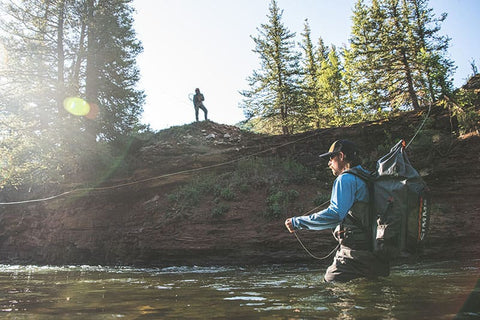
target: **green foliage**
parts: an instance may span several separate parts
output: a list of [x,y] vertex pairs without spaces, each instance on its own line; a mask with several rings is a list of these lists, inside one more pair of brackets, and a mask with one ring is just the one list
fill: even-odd
[[230,210],[229,206],[222,203],[220,203],[212,209],[212,218],[216,219],[221,218]]
[[480,128],[480,115],[479,111],[472,108],[466,108],[460,112],[457,113],[459,122],[459,126],[461,131],[461,133],[478,132],[479,132]]
[[236,170],[233,174],[233,181],[234,185],[244,185],[246,184],[255,187],[259,187],[267,185],[273,185],[279,183],[283,184],[300,183],[304,182],[310,174],[307,168],[292,159],[283,160],[278,158],[273,157],[271,158],[251,158],[245,159],[239,162]]
[[295,184],[295,183],[299,184],[304,183],[306,179],[308,179],[310,173],[306,167],[301,164],[290,158],[281,161],[284,174],[285,174],[284,182],[288,184]]
[[299,79],[300,70],[299,61],[300,55],[294,51],[295,44],[293,40],[296,34],[289,31],[282,22],[282,12],[279,8],[276,1],[272,0],[269,7],[268,24],[263,24],[257,29],[260,34],[256,37],[252,37],[256,45],[253,51],[259,55],[261,63],[261,69],[254,71],[252,76],[248,78],[250,90],[245,90],[241,93],[245,98],[243,105],[244,112],[248,119],[257,119],[256,127],[260,128],[261,132],[289,134],[293,132],[296,124],[292,119],[300,104]]
[[330,195],[325,193],[318,193],[313,202],[315,206],[325,205],[330,199]]
[[[98,135],[107,140],[113,140],[122,135],[127,135],[135,131],[142,113],[145,96],[144,92],[136,87],[140,77],[139,71],[136,65],[137,56],[144,50],[133,29],[133,9],[127,0],[110,0],[108,1],[100,1],[93,9],[93,21],[89,21],[94,30],[88,32],[88,36],[95,38],[87,44],[94,46],[92,61],[89,62],[95,70],[91,76],[97,78],[86,84],[86,97],[91,101],[98,103],[102,108],[102,115],[99,119],[98,124],[99,130]],[[86,79],[88,82],[90,74],[86,73]],[[91,93],[88,88],[92,88]],[[89,69],[87,64],[87,72]]]
[[[453,115],[457,117],[460,131],[461,133],[478,132],[480,129],[480,86],[476,85],[479,87],[471,88],[463,88],[456,91],[454,97],[456,104],[449,101],[444,101],[444,104],[452,110],[453,110]],[[480,77],[476,76],[470,80],[480,79]]]
[[228,187],[223,189],[220,192],[220,197],[225,200],[230,201],[234,200],[235,198],[235,194],[232,190],[232,189]]
[[[378,155],[382,155],[387,154],[394,145],[398,142],[399,139],[392,137],[391,131],[385,130],[383,132],[383,139],[378,142],[377,147],[377,153]],[[375,160],[377,159],[372,159]]]
[[266,212],[266,216],[275,216],[281,212],[298,197],[298,192],[291,190],[286,191],[283,189],[292,184],[302,184],[309,180],[313,173],[303,166],[292,159],[283,160],[278,158],[249,158],[238,162],[235,170],[231,172],[218,175],[202,175],[197,177],[191,182],[185,185],[167,196],[172,204],[172,210],[178,213],[185,213],[191,211],[197,206],[212,198],[216,205],[212,210],[212,215],[217,217],[222,215],[228,211],[222,201],[235,201],[244,194],[263,188],[271,190],[266,200],[267,207]]
[[[429,118],[427,118],[421,130],[416,135],[408,149],[409,155],[422,155],[422,156],[415,158],[415,162],[418,167],[430,167],[430,163],[435,152],[442,148],[443,144],[447,143],[448,138],[440,131],[432,128],[433,121]],[[401,136],[393,136],[391,132],[385,129],[383,133],[383,138],[379,140],[375,152],[370,159],[363,159],[365,162],[374,165],[378,159],[388,153],[392,147],[400,141],[400,139],[405,139],[408,137],[413,137],[417,131],[418,127],[412,124],[405,128],[405,130]],[[406,140],[406,144],[411,141]]]
[[205,195],[213,194],[214,188],[216,184],[216,178],[212,175],[207,175],[203,176],[197,176],[193,181],[182,187],[174,193],[168,195],[169,200],[174,203],[182,212],[185,209],[190,209],[200,204],[201,199],[203,199]]
[[298,198],[299,194],[296,190],[292,189],[288,190],[278,190],[277,188],[273,188],[270,192],[266,200],[267,205],[267,209],[265,215],[268,217],[275,218],[287,213],[288,206],[294,201]]
[[371,5],[367,5],[362,1],[358,1],[354,11],[354,23],[352,29],[350,57],[348,61],[361,90],[359,98],[365,100],[363,104],[372,106],[372,111],[385,109],[402,110],[411,108],[418,109],[421,96],[428,101],[435,101],[441,96],[451,91],[451,81],[449,77],[453,71],[453,63],[445,57],[449,39],[438,34],[440,27],[446,16],[435,17],[432,10],[427,7],[427,0],[418,1],[373,1]]
[[230,186],[231,180],[230,175],[216,175],[210,174],[208,175],[199,175],[194,180],[178,189],[174,192],[167,195],[168,199],[172,204],[172,210],[181,214],[189,212],[193,210],[197,207],[204,201],[209,201],[206,199],[214,197],[214,201],[215,205],[212,209],[212,217],[221,217],[229,210],[229,206],[223,203],[222,201],[234,201],[236,197],[234,189]]
[[311,29],[306,18],[304,26],[304,33],[302,33],[302,40],[301,47],[303,51],[301,82],[301,88],[303,92],[302,101],[301,100],[302,106],[300,116],[296,118],[297,122],[299,119],[305,128],[320,128],[325,125],[325,121],[323,120],[322,111],[319,107],[321,100],[319,89],[318,77],[320,73],[321,62],[325,59],[325,50],[321,37],[319,40],[319,47],[317,50],[312,42],[311,35]]
[[452,144],[456,137],[443,130],[435,129],[434,122],[431,118],[427,118],[421,130],[417,132],[418,127],[412,124],[405,128],[404,132],[400,133],[400,136],[394,136],[391,132],[386,129],[381,136],[384,138],[379,139],[375,152],[371,153],[370,156],[363,159],[364,163],[362,164],[366,169],[371,165],[371,170],[375,169],[376,161],[381,157],[387,154],[393,146],[403,139],[415,136],[414,141],[406,140],[405,142],[410,144],[406,150],[409,157],[416,167],[429,170],[434,168],[435,164],[433,160],[438,157],[438,154],[444,155],[451,151]]
[[[8,68],[0,68],[0,80],[2,87],[0,94],[0,147],[4,152],[1,156],[3,177],[1,185],[71,182],[85,174],[82,170],[93,171],[97,169],[113,172],[119,169],[128,167],[123,158],[115,153],[115,149],[129,147],[128,140],[140,130],[138,123],[144,100],[144,93],[136,88],[140,76],[136,67],[136,56],[141,52],[142,48],[133,31],[133,10],[128,1],[113,0],[103,1],[89,1],[82,4],[64,0],[56,2],[34,0],[15,2],[2,2],[0,40],[8,55]],[[99,105],[99,115],[92,119],[72,115],[64,110],[63,101],[68,96],[84,97],[91,105]],[[106,147],[100,141],[116,141],[113,148]]]
[[[243,106],[252,130],[267,133],[278,133],[281,127],[284,134],[326,127],[347,125],[361,121],[383,118],[393,112],[415,109],[419,109],[428,102],[435,102],[443,96],[452,93],[452,75],[455,68],[447,53],[449,38],[439,34],[441,24],[446,18],[446,14],[436,17],[426,0],[412,0],[396,1],[384,0],[368,1],[358,0],[354,9],[350,46],[337,51],[333,45],[327,51],[320,36],[317,47],[312,43],[310,25],[305,21],[300,46],[302,55],[299,59],[300,68],[284,68],[295,54],[296,47],[289,45],[294,34],[287,32],[281,21],[281,14],[276,1],[271,1],[269,23],[261,26],[259,38],[253,38],[257,46],[255,50],[260,56],[261,66],[250,79],[250,89],[243,92],[245,98]],[[275,50],[289,47],[283,53]],[[279,85],[278,79],[283,80],[284,86]],[[296,77],[301,80],[295,84]]]
[[318,85],[322,103],[322,117],[327,120],[328,126],[341,126],[349,123],[348,119],[351,111],[347,106],[346,101],[347,95],[346,88],[344,85],[344,73],[339,56],[335,47],[333,45],[327,57],[322,63],[318,78]]

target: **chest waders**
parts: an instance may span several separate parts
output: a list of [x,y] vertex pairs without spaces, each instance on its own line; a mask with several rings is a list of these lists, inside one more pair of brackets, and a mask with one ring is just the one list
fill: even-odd
[[357,250],[371,250],[372,248],[371,232],[370,228],[371,224],[370,209],[370,202],[356,202],[349,211],[342,223],[335,229],[334,235],[341,245]]

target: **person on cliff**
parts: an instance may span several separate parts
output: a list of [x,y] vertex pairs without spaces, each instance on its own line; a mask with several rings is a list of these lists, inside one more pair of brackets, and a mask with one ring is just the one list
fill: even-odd
[[361,277],[372,278],[389,275],[389,262],[378,258],[371,250],[371,237],[369,223],[369,190],[365,181],[349,171],[353,169],[368,172],[360,166],[359,151],[355,144],[347,140],[338,140],[333,143],[328,152],[319,156],[323,158],[329,158],[328,166],[336,177],[332,189],[329,207],[321,211],[308,216],[301,216],[289,218],[285,222],[287,229],[292,233],[300,229],[320,230],[334,228],[334,237],[340,242],[332,264],[327,268],[324,278],[326,282],[344,282]]
[[203,103],[204,99],[204,97],[199,88],[196,88],[195,90],[195,94],[193,97],[193,105],[194,103],[196,121],[198,122],[199,120],[199,109],[202,109],[204,113],[205,120],[208,120],[207,115],[208,112],[206,108]]

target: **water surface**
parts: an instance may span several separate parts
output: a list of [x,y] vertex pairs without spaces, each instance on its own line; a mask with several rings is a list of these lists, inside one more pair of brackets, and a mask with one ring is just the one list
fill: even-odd
[[[55,267],[0,265],[0,318],[5,319],[212,319],[452,319],[461,309],[479,278],[479,260],[466,264],[450,262],[408,265],[393,268],[391,276],[373,281],[355,280],[345,284],[327,284],[322,281],[324,268],[301,266],[223,267],[176,267],[157,269],[141,269],[124,267],[110,268],[95,266],[75,266]],[[465,314],[467,319],[480,318],[480,313],[475,310]]]

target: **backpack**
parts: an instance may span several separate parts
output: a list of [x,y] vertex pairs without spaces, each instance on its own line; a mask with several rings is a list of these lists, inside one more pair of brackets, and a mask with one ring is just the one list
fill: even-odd
[[429,226],[430,213],[429,206],[428,189],[426,184],[410,163],[405,152],[405,141],[401,140],[389,152],[377,161],[376,171],[367,176],[359,170],[352,169],[348,171],[367,182],[370,194],[370,221],[373,252],[382,258],[389,259],[408,256],[417,253],[421,248],[425,239]]

